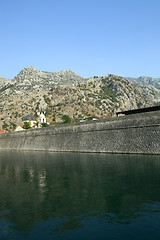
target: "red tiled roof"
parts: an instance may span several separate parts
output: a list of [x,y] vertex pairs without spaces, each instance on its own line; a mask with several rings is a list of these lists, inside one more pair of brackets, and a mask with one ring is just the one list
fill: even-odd
[[5,130],[0,130],[0,133],[5,133]]

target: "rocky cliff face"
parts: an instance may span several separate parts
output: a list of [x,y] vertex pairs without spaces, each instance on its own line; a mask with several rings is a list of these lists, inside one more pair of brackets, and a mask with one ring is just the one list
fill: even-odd
[[123,78],[114,75],[110,75],[101,77],[96,77],[88,79],[81,77],[70,70],[66,70],[55,73],[42,72],[33,67],[29,67],[22,70],[14,79],[8,80],[0,77],[0,110],[1,114],[0,121],[0,129],[4,128],[8,130],[13,130],[15,126],[23,123],[22,118],[28,114],[35,114],[39,111],[43,110],[51,124],[56,124],[62,121],[63,116],[67,115],[74,121],[79,121],[84,119],[108,117],[115,114],[115,112],[125,110],[155,105],[160,102],[160,90],[150,85],[134,84]]

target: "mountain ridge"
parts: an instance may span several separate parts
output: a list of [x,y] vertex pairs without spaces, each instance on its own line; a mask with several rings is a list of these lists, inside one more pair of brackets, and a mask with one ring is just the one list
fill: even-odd
[[[5,83],[12,82],[13,84],[14,80],[20,79],[19,78],[19,76],[25,72],[25,71],[29,73],[29,74],[35,72],[33,73],[38,73],[41,75],[45,74],[44,75],[44,78],[51,77],[52,80],[53,76],[65,75],[66,73],[67,77],[75,76],[74,77],[76,78],[77,76],[77,80],[86,80],[94,77],[86,78],[79,75],[73,71],[68,69],[69,70],[62,70],[55,72],[41,71],[34,67],[35,66],[30,66],[22,69],[14,78],[10,79],[5,78],[0,75],[0,86]],[[125,79],[135,84],[137,84],[150,85],[155,87],[159,89],[160,89],[160,78],[156,78],[145,76],[141,76],[136,78],[134,77],[122,77]],[[70,84],[68,85],[75,83],[70,81],[68,84]],[[59,84],[62,82],[59,82],[55,84]],[[61,83],[64,84],[64,81]],[[112,73],[111,75],[113,75]]]

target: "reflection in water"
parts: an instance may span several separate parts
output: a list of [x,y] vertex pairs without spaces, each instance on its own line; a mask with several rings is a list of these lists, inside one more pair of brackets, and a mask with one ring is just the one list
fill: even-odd
[[160,221],[160,156],[123,155],[87,154],[31,152],[14,152],[10,151],[6,152],[0,151],[0,239],[81,239],[145,239],[157,239],[160,235],[159,227]]

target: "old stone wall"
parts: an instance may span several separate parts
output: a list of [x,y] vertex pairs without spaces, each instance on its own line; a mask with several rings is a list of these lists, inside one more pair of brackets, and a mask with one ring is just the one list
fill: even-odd
[[90,121],[82,123],[56,126],[38,129],[34,130],[30,130],[19,132],[0,134],[0,149],[34,150],[61,151],[86,152],[115,153],[132,153],[155,154],[160,154],[160,111],[155,112],[145,113],[132,115],[121,117],[115,117],[102,120],[94,121]]

